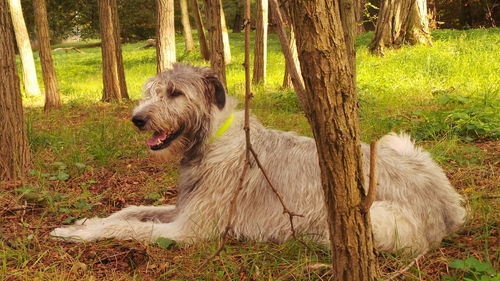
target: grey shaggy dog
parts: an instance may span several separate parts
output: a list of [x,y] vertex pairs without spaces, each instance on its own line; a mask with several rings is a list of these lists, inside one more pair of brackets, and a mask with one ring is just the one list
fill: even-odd
[[[134,111],[132,121],[140,130],[151,131],[153,135],[147,142],[151,151],[161,157],[181,156],[177,204],[157,207],[131,206],[104,218],[81,219],[75,225],[55,229],[50,235],[74,241],[90,241],[108,238],[131,239],[154,242],[160,236],[187,243],[215,237],[221,233],[227,224],[231,196],[237,187],[245,157],[245,138],[243,128],[243,111],[235,111],[236,101],[227,96],[224,88],[211,69],[175,64],[172,69],[157,75],[147,81],[144,86],[144,96]],[[445,236],[457,230],[464,222],[466,215],[463,198],[454,190],[440,167],[433,161],[428,153],[415,146],[407,135],[391,133],[381,138],[378,144],[378,186],[376,199],[370,211],[376,249],[393,252],[402,250],[417,254],[437,245]],[[253,146],[289,209],[304,216],[294,218],[296,230],[302,234],[312,235],[321,243],[328,244],[328,235],[326,213],[320,179],[320,172],[314,139],[297,135],[293,133],[267,129],[251,116],[251,131]],[[255,162],[250,168],[244,182],[245,186],[237,200],[237,208],[231,235],[236,238],[263,241],[283,242],[291,237],[290,223],[279,202],[272,192]],[[362,144],[364,168],[369,166],[369,146]],[[228,126],[219,137],[221,127]]]

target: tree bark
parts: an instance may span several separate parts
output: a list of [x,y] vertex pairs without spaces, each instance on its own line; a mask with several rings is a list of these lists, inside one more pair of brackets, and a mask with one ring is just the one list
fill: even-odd
[[222,9],[220,4],[220,0],[205,0],[205,4],[207,8],[207,19],[209,34],[210,48],[211,52],[210,57],[211,67],[215,72],[223,84],[226,85],[225,62],[225,56],[223,38],[222,25],[221,21],[222,17],[220,13]]
[[191,27],[189,19],[188,6],[187,0],[180,0],[181,14],[182,19],[183,31],[185,42],[185,48],[186,52],[192,52],[194,49],[194,45],[192,35]]
[[159,73],[171,68],[176,61],[175,36],[174,9],[174,0],[157,0],[157,43],[156,47],[157,61],[157,72]]
[[122,99],[128,99],[127,87],[126,87],[120,39],[120,32],[116,0],[99,0],[99,18],[100,24],[101,46],[103,69],[103,83],[104,87],[102,100],[106,102],[120,101]]
[[13,33],[9,16],[9,9],[7,1],[0,1],[0,133],[0,181],[22,178],[26,173],[29,167],[30,159],[30,153],[28,143],[19,83],[20,83],[17,73],[13,37]]
[[[369,214],[361,211],[362,201],[365,197],[364,193],[361,157],[358,112],[354,74],[354,47],[350,35],[354,31],[344,31],[346,23],[354,22],[354,14],[346,9],[348,2],[341,0],[324,0],[310,1],[292,0],[290,4],[292,23],[296,30],[298,52],[306,90],[305,109],[315,137],[318,152],[322,183],[330,233],[333,265],[333,275],[336,280],[375,280],[376,268]],[[353,25],[347,27],[353,29]]]
[[255,84],[261,83],[265,83],[266,77],[267,48],[268,22],[268,0],[257,0],[256,30],[255,33],[254,61],[253,76],[252,82]]
[[220,19],[221,24],[222,36],[223,40],[224,54],[224,61],[226,65],[230,64],[231,62],[231,55],[229,39],[226,22],[225,18],[225,14],[223,9],[222,2],[220,2],[220,13],[221,21]]
[[381,6],[378,14],[378,18],[374,36],[370,48],[372,52],[377,55],[383,55],[386,48],[397,48],[406,43],[413,45],[417,44],[432,45],[427,14],[427,7],[426,0],[386,0],[381,2]]
[[56,74],[52,58],[50,44],[50,39],[49,35],[47,13],[45,0],[33,0],[36,26],[38,43],[39,43],[39,52],[42,69],[42,74],[44,82],[45,98],[45,103],[44,110],[49,111],[53,109],[57,109],[61,107],[60,93],[59,91]]
[[354,0],[354,9],[356,26],[355,30],[355,34],[360,34],[366,32],[365,28],[364,27],[364,12],[366,0]]
[[198,36],[201,54],[202,58],[205,60],[209,60],[210,58],[210,54],[207,43],[202,19],[201,18],[200,12],[197,0],[191,0],[191,5],[197,29]]
[[41,93],[37,78],[36,69],[31,46],[29,37],[24,19],[20,0],[9,0],[10,12],[15,35],[22,64],[23,75],[23,79],[25,90],[27,96],[39,96]]
[[[302,79],[302,74],[300,70],[300,63],[298,57],[296,45],[295,32],[293,25],[291,25],[289,34],[288,43],[290,49],[292,53],[293,60],[297,69],[299,77]],[[288,70],[289,68],[290,67],[286,67],[282,87],[285,88],[290,88],[293,86],[291,76]],[[288,64],[288,60],[285,60],[285,63]],[[303,80],[302,83],[303,85]]]

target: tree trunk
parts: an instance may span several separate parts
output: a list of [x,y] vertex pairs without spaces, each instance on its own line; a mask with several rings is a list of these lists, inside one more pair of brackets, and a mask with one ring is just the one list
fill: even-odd
[[128,100],[128,96],[124,72],[122,55],[120,37],[120,32],[116,0],[99,0],[99,17],[100,25],[101,45],[103,68],[103,83],[104,87],[102,100],[106,102],[119,101],[123,98]]
[[266,75],[267,49],[268,20],[268,0],[257,0],[257,12],[256,21],[255,42],[254,57],[253,80],[253,84],[265,83]]
[[[296,45],[295,31],[293,27],[293,25],[290,26],[290,31],[288,40],[288,44],[290,49],[292,53],[293,60],[297,69],[299,77],[302,78],[302,74],[300,70],[300,63],[298,57]],[[286,67],[282,87],[285,88],[292,88],[293,85],[292,82],[291,76],[288,70],[289,67]],[[288,64],[288,60],[285,60],[285,63]],[[302,83],[303,85],[303,80]]]
[[157,62],[157,72],[159,73],[171,68],[176,61],[175,36],[174,9],[174,0],[157,0],[157,42],[156,46]]
[[210,54],[207,43],[202,19],[201,18],[200,12],[197,0],[191,0],[191,5],[195,22],[196,23],[198,36],[201,54],[204,60],[209,60],[210,58]]
[[45,0],[34,0],[33,4],[34,8],[36,26],[38,43],[39,43],[39,52],[42,69],[42,74],[44,82],[45,98],[45,103],[44,110],[48,111],[52,109],[57,109],[61,107],[61,103],[59,90],[54,66],[51,53],[49,32],[48,27],[47,13]]
[[225,16],[222,4],[222,2],[219,3],[220,8],[221,26],[223,42],[224,52],[224,61],[226,65],[230,64],[231,62],[231,55],[230,46],[227,28],[226,23]]
[[9,0],[10,12],[20,57],[21,58],[23,74],[23,79],[25,90],[27,96],[37,96],[41,94],[37,78],[36,69],[31,46],[26,26],[24,19],[20,0]]
[[354,0],[354,9],[356,26],[355,30],[355,34],[360,34],[366,32],[365,28],[364,27],[364,12],[366,0]]
[[223,18],[220,13],[222,10],[220,3],[220,0],[205,0],[205,4],[207,8],[207,20],[209,33],[210,49],[211,50],[210,57],[211,67],[216,73],[223,84],[226,85],[225,62],[223,36],[221,19]]
[[[289,70],[292,67],[297,73],[297,77],[299,78],[301,86],[303,87],[303,83],[302,76],[300,69],[300,63],[298,57],[296,45],[295,32],[294,27],[290,23],[289,7],[288,2],[284,2],[280,8],[281,16],[281,21],[274,8],[271,0],[270,7],[271,19],[273,23],[276,27],[278,34],[285,32],[283,26],[285,25],[284,20],[288,23],[289,28],[288,47],[287,47],[290,52],[291,56],[291,60],[293,60],[293,65],[290,65],[290,63],[285,54],[285,70],[283,81],[282,88],[293,88],[292,77]],[[282,47],[283,50],[287,48]],[[284,54],[287,52],[283,51]]]
[[0,181],[7,180],[14,180],[23,177],[26,173],[28,169],[30,161],[30,154],[22,105],[20,87],[16,64],[13,37],[13,33],[9,16],[9,9],[7,1],[0,1],[0,117]]
[[408,43],[413,45],[418,43],[427,45],[431,45],[431,41],[427,11],[427,7],[426,0],[386,0],[381,2],[381,6],[378,14],[378,18],[374,37],[371,43],[371,52],[378,55],[383,55],[385,48],[399,48],[403,43]]
[[[333,265],[333,275],[336,280],[360,280],[369,281],[375,279],[376,267],[369,214],[361,212],[361,204],[364,199],[363,178],[360,147],[360,137],[354,71],[354,46],[350,36],[354,31],[344,31],[346,24],[354,21],[354,13],[346,9],[350,4],[343,0],[324,0],[310,1],[292,0],[290,6],[292,23],[296,29],[297,45],[306,90],[305,109],[315,137],[318,152],[322,183],[329,226]],[[353,25],[347,27],[353,29]]]
[[187,0],[180,0],[181,14],[182,19],[183,31],[185,42],[185,48],[186,52],[192,52],[194,49],[194,45],[192,35],[191,27],[189,19],[188,7]]
[[[295,61],[292,48],[289,44],[289,41],[285,31],[284,22],[280,6],[277,0],[270,0],[270,5],[272,13],[273,19],[277,25],[276,31],[277,31],[280,43],[285,59],[286,70],[290,76],[291,81],[296,94],[305,111],[307,112],[306,106],[304,82],[300,73],[300,67]],[[287,3],[284,8],[286,9],[289,17],[289,8]],[[292,24],[291,27],[295,28]],[[290,22],[289,18],[287,22]]]
[[244,8],[243,1],[237,1],[237,6],[238,4],[235,15],[233,22],[232,29],[233,34],[234,33],[241,33],[243,22],[244,17],[243,16],[243,12]]

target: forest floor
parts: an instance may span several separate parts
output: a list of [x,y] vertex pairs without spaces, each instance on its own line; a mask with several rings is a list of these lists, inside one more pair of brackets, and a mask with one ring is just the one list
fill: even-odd
[[[326,280],[331,277],[323,264],[328,262],[330,255],[326,249],[308,241],[312,252],[296,241],[280,244],[232,241],[221,255],[205,264],[205,260],[217,249],[218,241],[184,245],[149,244],[133,241],[106,240],[98,242],[75,244],[51,240],[48,233],[54,228],[83,217],[106,216],[128,205],[158,205],[176,203],[177,162],[159,163],[149,157],[145,144],[146,136],[135,131],[130,121],[131,112],[141,94],[141,84],[155,72],[155,49],[140,49],[144,42],[123,45],[127,84],[132,101],[115,104],[100,103],[101,91],[100,49],[96,47],[81,49],[84,53],[57,51],[53,54],[64,104],[63,109],[43,114],[43,97],[24,98],[29,140],[33,156],[33,167],[24,181],[0,182],[0,280]],[[467,200],[470,213],[468,221],[461,231],[446,238],[441,245],[417,260],[378,252],[378,261],[382,280],[412,264],[399,278],[409,280],[498,280],[499,257],[500,135],[499,93],[500,89],[500,29],[462,31],[438,30],[433,33],[434,45],[430,47],[419,46],[390,51],[383,58],[371,56],[366,49],[372,33],[361,35],[358,39],[357,83],[359,94],[362,137],[366,142],[392,131],[407,131],[441,164],[453,185]],[[311,131],[293,92],[281,88],[284,64],[276,36],[270,34],[267,84],[254,86],[253,113],[269,128],[294,131],[311,137]],[[242,100],[244,87],[243,62],[243,34],[231,34],[233,62],[227,68],[229,94]],[[184,54],[182,37],[177,40],[178,59],[183,62],[206,66],[197,54]]]

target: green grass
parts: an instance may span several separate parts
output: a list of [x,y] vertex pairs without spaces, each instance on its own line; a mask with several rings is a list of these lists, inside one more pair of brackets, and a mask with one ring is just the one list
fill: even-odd
[[[141,84],[155,73],[155,49],[140,49],[144,42],[122,45],[128,90],[132,100],[117,104],[102,104],[101,53],[99,47],[84,48],[85,42],[79,42],[76,46],[85,53],[55,51],[53,55],[64,105],[63,109],[43,114],[43,97],[24,98],[29,140],[33,156],[32,170],[23,182],[0,182],[0,280],[218,280],[241,279],[270,280],[322,280],[326,270],[313,270],[313,264],[328,262],[330,253],[312,244],[313,252],[308,252],[299,242],[291,241],[282,245],[244,241],[231,241],[221,256],[203,266],[204,259],[217,249],[217,241],[188,246],[178,245],[165,249],[157,246],[127,241],[105,241],[80,245],[61,243],[48,239],[48,233],[52,228],[82,217],[105,216],[128,205],[157,205],[175,202],[176,163],[159,163],[148,157],[144,144],[145,137],[135,131],[130,123],[130,112],[141,95]],[[357,40],[357,82],[363,140],[369,141],[392,131],[407,131],[441,163],[454,186],[469,199],[471,217],[464,230],[447,238],[441,247],[430,252],[404,275],[408,280],[442,280],[444,275],[466,276],[471,273],[449,269],[448,263],[473,257],[498,269],[498,237],[499,231],[498,200],[490,197],[498,194],[498,171],[499,147],[500,29],[481,29],[468,31],[438,30],[433,32],[434,46],[405,46],[398,50],[389,51],[381,58],[370,55],[367,46],[373,34],[363,34]],[[269,37],[267,83],[253,87],[252,112],[269,128],[294,131],[311,137],[311,131],[293,91],[281,88],[285,65],[276,34]],[[227,66],[228,92],[242,101],[244,87],[243,56],[243,34],[231,34],[232,64]],[[411,260],[390,255],[380,255],[378,261],[384,277],[403,267]],[[196,53],[184,54],[182,37],[177,37],[177,56],[180,61],[197,65],[207,65]]]

